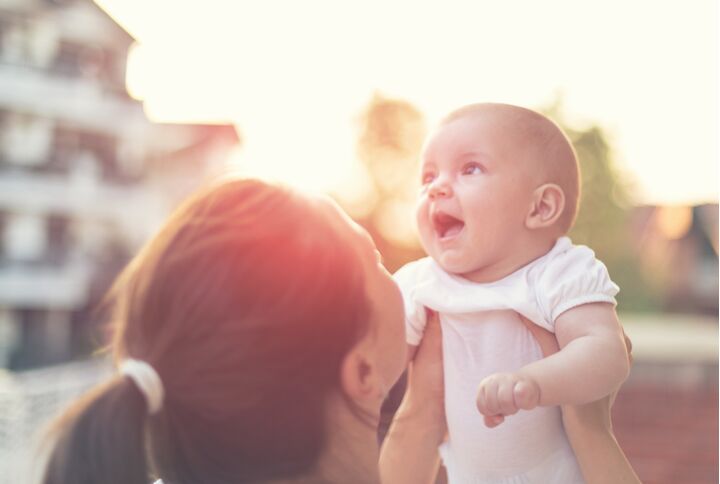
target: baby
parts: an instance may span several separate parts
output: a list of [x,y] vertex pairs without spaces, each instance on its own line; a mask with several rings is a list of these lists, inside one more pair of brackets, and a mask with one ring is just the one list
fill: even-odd
[[[426,308],[438,312],[443,332],[446,412],[449,439],[440,449],[451,483],[580,483],[584,482],[563,429],[559,404],[585,404],[611,393],[626,379],[629,370],[626,347],[615,310],[617,287],[610,279],[605,267],[588,247],[576,246],[565,236],[575,219],[579,194],[579,170],[574,150],[563,132],[550,120],[531,110],[504,104],[476,104],[459,109],[445,118],[427,141],[422,158],[422,188],[417,207],[417,221],[422,244],[429,257],[407,264],[394,275],[405,298],[407,339],[411,356],[420,342],[426,320]],[[526,322],[553,332],[562,350],[545,359]]]

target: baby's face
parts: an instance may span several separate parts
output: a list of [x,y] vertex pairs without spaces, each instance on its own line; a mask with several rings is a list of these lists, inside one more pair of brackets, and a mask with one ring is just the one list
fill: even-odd
[[422,157],[422,186],[416,213],[421,242],[427,253],[447,271],[474,280],[482,280],[475,275],[492,273],[493,266],[502,267],[505,259],[517,250],[519,238],[524,236],[524,222],[531,205],[534,178],[520,158],[523,152],[518,145],[518,140],[512,136],[507,125],[499,121],[492,112],[467,115],[441,126],[429,139]]

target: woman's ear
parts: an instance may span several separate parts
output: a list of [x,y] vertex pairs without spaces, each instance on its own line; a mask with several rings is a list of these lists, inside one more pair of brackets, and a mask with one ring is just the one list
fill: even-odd
[[525,224],[527,228],[532,229],[548,228],[555,224],[562,215],[565,207],[565,195],[561,187],[556,184],[549,183],[539,186],[533,193],[530,209],[526,218]]
[[361,343],[346,354],[341,365],[340,374],[340,381],[342,389],[345,393],[355,401],[361,401],[376,397],[382,393],[379,390],[376,366],[365,350],[363,343]]

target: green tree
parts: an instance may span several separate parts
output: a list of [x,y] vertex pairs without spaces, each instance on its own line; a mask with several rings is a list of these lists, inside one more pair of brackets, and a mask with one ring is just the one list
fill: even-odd
[[581,177],[581,199],[577,219],[569,234],[574,243],[590,246],[608,268],[610,275],[622,290],[617,297],[621,310],[642,310],[657,309],[660,304],[659,295],[655,287],[644,280],[637,261],[635,245],[630,231],[632,210],[635,202],[632,197],[633,183],[618,168],[609,138],[601,127],[593,125],[580,129],[569,125],[562,115],[561,100],[557,99],[551,106],[539,110],[558,123],[570,139],[578,155]]

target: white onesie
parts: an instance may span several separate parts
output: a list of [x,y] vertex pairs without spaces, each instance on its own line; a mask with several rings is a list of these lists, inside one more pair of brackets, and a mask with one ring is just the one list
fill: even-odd
[[542,358],[540,347],[528,329],[523,325],[518,313],[534,323],[554,333],[554,322],[562,312],[579,305],[595,302],[614,303],[618,288],[609,278],[606,268],[588,247],[573,245],[568,237],[561,237],[548,253],[502,279],[491,283],[476,283],[447,273],[431,258],[420,259],[401,268],[394,276],[402,291],[405,305],[407,342],[415,346],[421,341],[426,319],[425,307],[439,312],[443,335],[446,416],[448,423],[449,439],[440,449],[451,484],[512,483],[574,484],[584,482],[563,429],[559,407],[539,407],[530,411],[520,411],[495,428],[487,428],[476,406],[476,395],[480,380],[493,373],[514,371],[527,364]]

